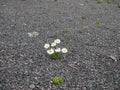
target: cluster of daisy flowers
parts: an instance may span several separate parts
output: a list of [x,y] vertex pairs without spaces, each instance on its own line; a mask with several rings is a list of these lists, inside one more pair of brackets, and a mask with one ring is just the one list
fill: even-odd
[[[54,42],[53,42],[50,44],[46,43],[44,46],[45,49],[47,49],[47,53],[50,55],[57,53],[63,52],[61,53],[67,53],[69,51],[65,48],[60,49],[62,48],[58,48],[55,46],[61,42],[61,40],[59,39],[55,39]],[[55,47],[57,48],[54,48]]]

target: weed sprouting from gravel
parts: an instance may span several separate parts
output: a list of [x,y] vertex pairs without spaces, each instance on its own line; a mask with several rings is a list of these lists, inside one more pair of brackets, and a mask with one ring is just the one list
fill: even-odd
[[84,29],[88,29],[90,27],[88,26],[83,26]]
[[63,29],[62,32],[63,33],[65,33],[70,32],[66,29]]
[[96,7],[93,6],[91,9],[96,10]]
[[104,0],[97,0],[97,4],[98,2],[99,4],[104,2],[102,1]]
[[60,85],[64,84],[64,80],[60,77],[53,77],[55,78],[51,78],[51,83],[55,85]]
[[82,18],[83,20],[87,18],[86,16],[82,16]]
[[120,8],[120,4],[118,4],[118,8]]
[[110,4],[111,3],[110,0],[105,0],[107,4]]
[[101,21],[96,21],[96,25],[100,25],[101,23]]
[[86,0],[84,1],[87,3],[90,1]]
[[60,53],[58,52],[56,52],[52,54],[51,53],[50,58],[55,60],[56,59],[60,59],[62,57]]

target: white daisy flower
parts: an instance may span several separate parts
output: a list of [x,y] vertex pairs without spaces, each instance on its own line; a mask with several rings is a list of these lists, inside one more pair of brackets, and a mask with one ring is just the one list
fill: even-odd
[[55,51],[56,52],[60,52],[62,50],[60,48],[56,48]]
[[62,48],[62,52],[65,53],[69,52],[68,51],[66,48]]
[[55,43],[58,44],[61,42],[60,39],[58,39],[54,40]]
[[44,47],[46,49],[47,49],[51,46],[49,44],[45,44]]
[[52,49],[47,50],[47,53],[50,55],[54,53],[54,49],[50,48]]
[[51,46],[52,47],[56,46],[56,43],[52,43]]

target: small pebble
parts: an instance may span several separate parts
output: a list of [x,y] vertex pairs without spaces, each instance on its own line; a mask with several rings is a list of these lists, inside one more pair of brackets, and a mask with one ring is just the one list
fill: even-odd
[[85,87],[83,87],[83,90],[87,90],[87,88]]
[[0,87],[2,87],[2,84],[0,84]]
[[116,61],[117,61],[116,57],[111,55],[110,58]]
[[39,78],[35,77],[34,76],[35,80],[36,80]]
[[28,24],[24,23],[22,24],[26,26]]
[[39,35],[39,33],[34,31],[35,32],[32,32],[28,33],[29,37],[35,37]]
[[85,4],[80,4],[82,6]]
[[120,47],[117,48],[120,50]]
[[8,6],[4,4],[3,6]]
[[32,84],[30,86],[31,89],[35,88],[35,86],[36,85]]

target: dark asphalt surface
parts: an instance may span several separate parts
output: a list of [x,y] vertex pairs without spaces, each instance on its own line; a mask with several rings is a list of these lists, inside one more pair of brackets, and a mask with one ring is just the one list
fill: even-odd
[[[110,0],[114,1],[109,4],[105,2],[98,4],[96,0],[56,0],[58,1],[50,0],[0,0],[0,90],[120,90],[120,9],[118,6],[119,0]],[[65,47],[68,49],[68,53],[64,55],[64,58],[55,61],[50,59],[49,58],[43,46],[46,42],[50,42],[57,38],[61,39],[62,42],[60,47]],[[65,84],[61,86],[55,86],[50,83],[50,78],[60,76],[65,80]],[[27,33],[31,33],[33,32],[39,33],[38,34],[31,36]],[[61,33],[63,29],[67,29],[69,32],[65,33]],[[82,19],[83,15],[87,18]]]

